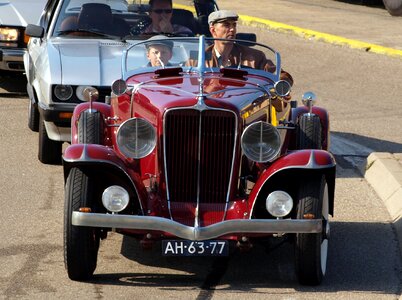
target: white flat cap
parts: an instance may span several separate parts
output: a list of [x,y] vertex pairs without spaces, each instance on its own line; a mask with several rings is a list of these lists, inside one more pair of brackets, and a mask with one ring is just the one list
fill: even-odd
[[208,24],[211,25],[218,22],[229,19],[238,21],[238,14],[232,11],[228,10],[219,10],[211,13],[208,18]]

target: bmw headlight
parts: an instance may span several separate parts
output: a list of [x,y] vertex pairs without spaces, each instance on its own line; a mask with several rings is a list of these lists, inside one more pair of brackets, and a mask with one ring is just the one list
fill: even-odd
[[73,88],[69,85],[56,85],[54,88],[54,95],[61,101],[66,101],[70,99],[72,97],[73,93]]
[[2,27],[4,28],[0,28],[0,41],[3,42],[14,42],[18,41],[19,34],[19,30],[18,29],[12,28]]
[[275,158],[278,154],[280,150],[280,136],[278,130],[272,125],[266,122],[259,121],[252,124],[247,127],[244,131],[242,135],[241,142],[242,149],[244,153],[250,160],[258,162],[267,162]]
[[77,98],[81,101],[88,101],[85,98],[84,92],[86,88],[90,88],[95,90],[97,91],[96,89],[91,86],[78,86],[76,89],[76,94]]
[[291,211],[293,207],[293,200],[289,194],[283,191],[275,191],[271,193],[267,196],[266,203],[266,208],[267,210],[272,216],[277,217],[283,217],[289,214]]
[[120,150],[124,155],[131,158],[138,159],[145,157],[153,151],[156,145],[156,131],[154,127],[151,123],[144,119],[140,118],[133,118],[124,122],[120,127],[117,134],[117,143]]
[[104,207],[108,210],[112,212],[119,212],[125,209],[127,206],[129,202],[129,195],[127,191],[123,188],[120,186],[115,185],[109,187],[105,189],[102,195],[102,202]]

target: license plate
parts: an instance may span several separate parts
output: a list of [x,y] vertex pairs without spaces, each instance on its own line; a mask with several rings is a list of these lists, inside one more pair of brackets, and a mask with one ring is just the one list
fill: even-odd
[[229,245],[228,241],[220,240],[194,241],[184,240],[162,240],[162,254],[165,256],[228,256],[229,250]]

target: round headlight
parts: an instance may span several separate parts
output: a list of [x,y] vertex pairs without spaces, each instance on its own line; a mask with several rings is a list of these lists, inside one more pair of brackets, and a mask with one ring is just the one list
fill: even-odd
[[144,119],[140,118],[133,118],[124,122],[120,127],[117,134],[117,143],[119,148],[122,153],[128,157],[138,159],[142,158],[146,156],[151,153],[154,149],[156,144],[156,133],[155,129],[151,123]]
[[266,203],[266,208],[267,210],[272,216],[277,217],[283,217],[289,214],[291,211],[293,207],[293,201],[290,195],[287,193],[283,191],[275,191],[271,193],[267,196]]
[[84,92],[86,88],[89,88],[97,91],[94,87],[90,86],[78,86],[76,89],[76,94],[77,98],[81,101],[87,101],[87,98],[86,100],[85,96]]
[[66,101],[70,99],[72,97],[73,93],[73,88],[69,85],[56,85],[54,89],[54,93],[57,98],[62,101]]
[[251,160],[258,162],[266,162],[271,160],[277,156],[280,150],[280,136],[278,130],[272,125],[266,122],[259,121],[248,126],[244,131],[242,135],[241,142],[242,149],[245,155]]
[[109,187],[103,192],[102,197],[102,201],[103,205],[108,211],[115,212],[119,212],[125,209],[127,206],[129,202],[129,195],[127,191],[123,188],[120,186],[115,185]]

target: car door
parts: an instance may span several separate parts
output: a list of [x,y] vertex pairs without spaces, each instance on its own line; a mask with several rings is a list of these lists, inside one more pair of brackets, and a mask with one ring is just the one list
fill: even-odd
[[28,82],[31,86],[36,78],[37,80],[36,76],[40,76],[40,65],[38,65],[38,60],[46,48],[48,34],[51,22],[54,16],[57,5],[59,1],[57,0],[49,0],[46,5],[39,20],[39,24],[44,30],[44,34],[42,38],[36,37],[31,37],[28,46],[27,56],[25,60],[25,64],[28,68],[26,66],[27,78]]

